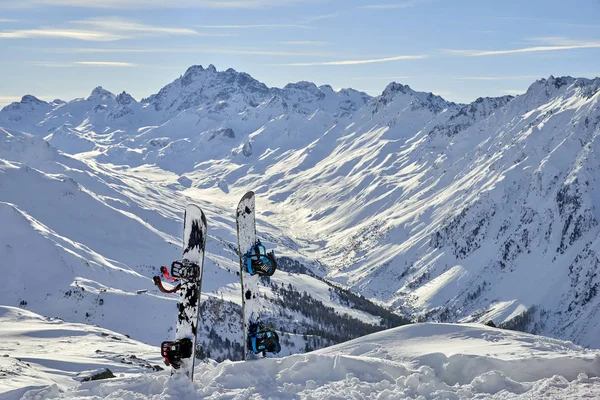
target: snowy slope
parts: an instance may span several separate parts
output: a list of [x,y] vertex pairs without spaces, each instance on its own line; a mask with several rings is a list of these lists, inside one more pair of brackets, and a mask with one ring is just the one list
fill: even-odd
[[[117,398],[160,399],[174,398],[183,399],[277,398],[284,399],[373,399],[377,398],[434,399],[595,398],[600,392],[600,355],[598,351],[585,350],[569,342],[486,327],[476,324],[416,324],[381,332],[315,352],[253,362],[200,363],[195,371],[196,380],[192,385],[188,380],[170,376],[168,371],[153,372],[146,367],[155,365],[157,352],[150,347],[105,330],[47,319],[25,311],[12,308],[2,308],[0,335],[4,353],[9,353],[9,357],[0,358],[3,372],[2,399],[45,399],[66,398],[89,399]],[[78,383],[73,369],[91,370],[108,366],[118,377],[102,381]],[[44,340],[44,348],[39,347],[39,340]],[[31,339],[22,341],[24,334]]]
[[[233,347],[241,338],[239,312],[241,301],[233,210],[241,194],[236,191],[225,201],[220,190],[212,195],[190,189],[188,197],[180,191],[188,189],[178,183],[178,176],[150,166],[132,169],[103,165],[84,158],[80,160],[61,152],[39,136],[2,129],[0,139],[0,221],[0,259],[7,272],[0,300],[3,304],[20,306],[47,316],[60,317],[68,321],[96,324],[154,345],[173,336],[174,309],[178,296],[161,294],[150,280],[158,271],[158,267],[180,257],[183,209],[188,202],[195,202],[205,210],[210,221],[203,299],[205,303],[200,340],[210,346],[213,358],[230,357],[239,359],[242,355]],[[308,291],[314,307],[330,307],[332,313],[347,314],[356,319],[343,321],[349,325],[359,321],[374,330],[380,325],[380,316],[353,309],[350,304],[338,302],[338,295],[329,292],[330,286],[313,276],[282,271],[261,289],[271,304],[263,319],[279,329],[286,342],[283,355],[304,351],[308,342],[312,348],[357,336],[363,325],[350,329],[334,339],[311,334],[318,327],[306,309],[288,313],[281,304],[288,302],[280,288],[290,285],[298,292]],[[260,216],[260,237],[280,254],[294,255],[310,266],[294,249],[294,243],[271,225],[263,224]],[[340,327],[330,322],[318,325],[319,330],[334,331]]]
[[123,377],[137,376],[141,373],[162,369],[162,360],[156,348],[130,339],[122,334],[89,325],[68,323],[56,318],[48,318],[19,308],[0,306],[0,399],[16,399],[27,398],[26,392],[35,388],[42,388],[52,385],[64,389],[71,387],[88,375],[85,371],[96,371],[108,367],[116,376]]

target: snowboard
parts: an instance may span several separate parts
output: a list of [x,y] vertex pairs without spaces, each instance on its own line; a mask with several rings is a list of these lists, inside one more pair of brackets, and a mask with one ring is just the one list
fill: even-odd
[[[205,215],[198,206],[190,204],[186,207],[184,219],[183,250],[182,258],[184,270],[181,274],[179,294],[178,313],[175,343],[189,343],[191,347],[191,355],[181,359],[181,365],[178,369],[172,368],[172,375],[177,371],[186,374],[192,381],[194,369],[200,305],[202,276],[206,241],[207,225]],[[186,355],[190,353],[190,349],[186,350]]]
[[245,361],[247,358],[248,350],[247,341],[248,327],[251,322],[259,321],[261,309],[259,291],[259,281],[260,277],[257,275],[252,276],[246,270],[244,263],[244,255],[256,242],[255,213],[255,199],[253,191],[249,191],[243,196],[238,205],[236,212],[237,231],[238,241],[238,249],[240,261],[240,277],[242,296],[242,309],[244,356]]

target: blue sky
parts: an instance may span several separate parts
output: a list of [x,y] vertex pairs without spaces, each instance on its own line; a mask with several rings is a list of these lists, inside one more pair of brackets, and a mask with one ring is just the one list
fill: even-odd
[[600,0],[523,0],[519,1],[463,0],[81,0],[1,0],[0,8],[0,105],[4,105],[26,94],[32,94],[46,100],[85,97],[98,85],[116,93],[126,91],[138,99],[150,95],[182,74],[189,66],[214,64],[219,70],[231,68],[248,73],[269,86],[283,86],[287,83],[306,80],[339,88],[352,87],[377,96],[391,80],[410,85],[414,90],[434,92],[451,101],[470,102],[480,96],[497,96],[522,93],[534,80],[551,75],[600,76]]

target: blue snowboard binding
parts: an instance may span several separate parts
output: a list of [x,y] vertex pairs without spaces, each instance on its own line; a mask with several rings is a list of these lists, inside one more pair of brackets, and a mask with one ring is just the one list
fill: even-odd
[[268,352],[278,354],[281,350],[278,334],[273,329],[261,326],[260,322],[251,322],[248,328],[247,343],[247,348],[255,354],[263,353],[263,357]]
[[269,277],[273,275],[277,268],[277,263],[273,251],[267,253],[266,249],[258,239],[256,243],[244,256],[246,271],[251,275],[265,276]]

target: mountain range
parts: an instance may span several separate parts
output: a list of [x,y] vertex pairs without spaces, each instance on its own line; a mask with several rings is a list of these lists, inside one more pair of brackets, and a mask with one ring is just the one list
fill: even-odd
[[[272,323],[288,335],[290,353],[346,339],[327,335],[336,330],[324,321],[344,314],[375,329],[405,322],[391,319],[389,311],[413,321],[486,322],[569,340],[585,346],[599,347],[599,232],[598,152],[600,79],[552,77],[534,82],[524,95],[478,99],[470,104],[458,104],[393,82],[376,98],[352,89],[338,90],[304,81],[273,89],[245,74],[233,70],[219,71],[212,66],[194,66],[155,94],[139,102],[125,92],[116,95],[98,86],[85,100],[43,102],[30,94],[0,110],[0,261],[10,269],[0,304],[20,305],[40,314],[100,325],[152,344],[168,336],[176,300],[155,292],[150,279],[157,266],[179,257],[182,209],[187,202],[199,203],[209,219],[208,256],[202,291],[206,292],[205,336],[236,338],[236,305],[240,303],[233,208],[246,189],[257,192],[258,235],[284,259],[285,269],[264,286],[264,294],[274,306],[269,311]],[[319,321],[309,312],[313,300],[334,311]],[[306,291],[306,302],[291,311],[291,298],[301,298]]]

